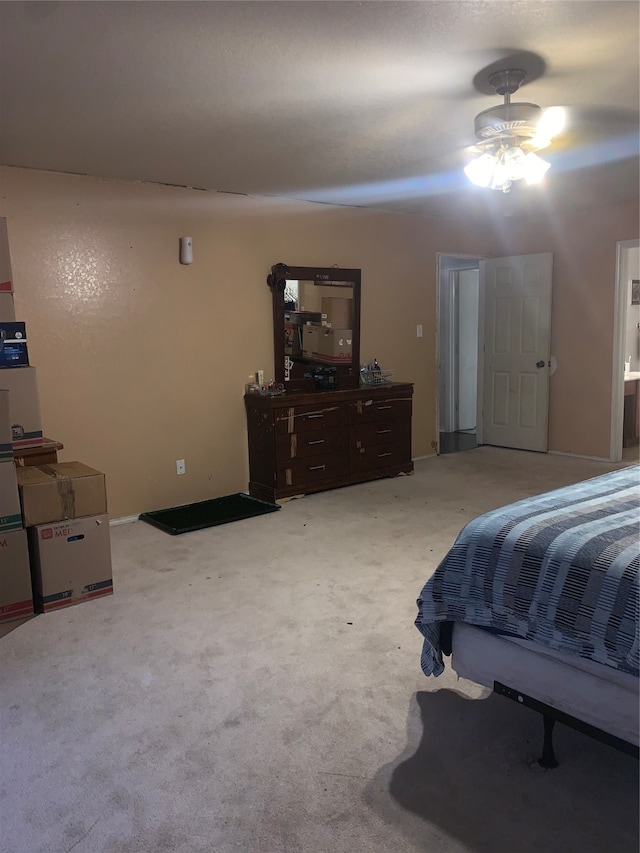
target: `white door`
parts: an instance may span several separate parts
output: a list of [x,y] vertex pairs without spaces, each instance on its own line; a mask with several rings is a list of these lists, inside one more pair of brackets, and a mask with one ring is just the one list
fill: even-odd
[[482,443],[514,448],[546,452],[548,448],[548,399],[550,344],[552,266],[552,255],[547,253],[484,260],[480,265],[481,289],[484,293],[484,340],[481,405]]

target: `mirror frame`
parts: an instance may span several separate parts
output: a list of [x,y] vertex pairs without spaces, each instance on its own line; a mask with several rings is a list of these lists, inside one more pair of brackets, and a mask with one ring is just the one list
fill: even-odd
[[286,393],[312,392],[316,390],[313,380],[303,378],[304,369],[295,372],[301,375],[292,375],[289,380],[285,380],[285,331],[284,322],[285,306],[284,295],[286,280],[313,281],[319,284],[334,282],[345,282],[353,285],[353,303],[352,356],[351,363],[336,365],[338,381],[338,390],[358,388],[360,383],[360,316],[361,294],[361,270],[335,267],[317,267],[289,266],[283,263],[278,263],[272,267],[266,282],[272,291],[273,301],[274,360],[274,380],[285,385]]

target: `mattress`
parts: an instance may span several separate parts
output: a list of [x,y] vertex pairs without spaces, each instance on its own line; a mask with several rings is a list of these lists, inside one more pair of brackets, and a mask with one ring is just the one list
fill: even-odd
[[635,745],[640,745],[639,725],[640,705],[639,682],[637,677],[619,670],[587,659],[546,648],[523,639],[498,635],[468,624],[458,622],[453,625],[451,667],[459,676],[492,689],[495,681],[520,691],[541,702]]
[[516,637],[536,643],[540,648],[570,654],[638,677],[640,658],[638,632],[640,580],[640,467],[635,465],[493,510],[468,523],[425,585],[418,600],[416,626],[424,638],[421,666],[426,675],[439,675],[444,669],[442,654],[448,654],[447,641],[451,623],[462,622],[491,629],[495,633]]

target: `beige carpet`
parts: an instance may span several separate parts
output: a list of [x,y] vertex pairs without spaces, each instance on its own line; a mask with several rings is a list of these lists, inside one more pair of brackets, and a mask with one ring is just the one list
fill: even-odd
[[638,853],[638,762],[563,726],[556,729],[557,771],[541,772],[534,760],[540,751],[541,721],[535,713],[456,678],[449,671],[438,679],[425,679],[419,665],[421,638],[413,624],[419,590],[466,520],[492,507],[611,470],[608,464],[485,447],[417,462],[415,475],[337,490],[290,502],[277,513],[172,538],[141,521],[112,528],[115,596],[35,618],[1,640],[0,845],[5,853],[368,853],[489,851],[567,853]]

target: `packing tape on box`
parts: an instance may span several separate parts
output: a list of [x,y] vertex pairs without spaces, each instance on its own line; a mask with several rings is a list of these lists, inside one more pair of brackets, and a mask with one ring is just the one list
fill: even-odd
[[56,481],[56,485],[57,491],[60,501],[63,519],[75,518],[75,493],[72,479],[66,476],[46,465],[39,465],[39,469]]

